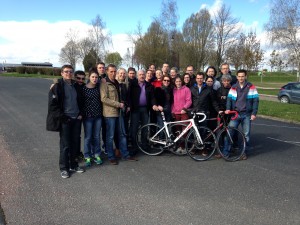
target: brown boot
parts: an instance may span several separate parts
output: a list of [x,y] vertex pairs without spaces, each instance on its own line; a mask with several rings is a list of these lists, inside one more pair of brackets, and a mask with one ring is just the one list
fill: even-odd
[[116,147],[115,152],[115,157],[118,158],[122,158],[119,148],[118,150]]

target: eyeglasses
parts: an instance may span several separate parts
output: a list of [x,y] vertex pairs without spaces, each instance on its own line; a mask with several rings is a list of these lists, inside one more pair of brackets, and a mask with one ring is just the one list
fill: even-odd
[[78,80],[85,80],[85,78],[77,77],[75,78]]
[[71,70],[66,70],[62,72],[66,73],[73,73],[73,71]]
[[170,80],[164,80],[162,81],[169,82],[170,82]]

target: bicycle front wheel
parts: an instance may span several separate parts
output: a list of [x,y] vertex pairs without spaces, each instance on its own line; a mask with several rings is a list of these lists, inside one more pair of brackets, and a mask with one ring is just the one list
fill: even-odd
[[186,149],[189,156],[193,159],[197,161],[203,161],[207,160],[212,157],[215,151],[217,146],[216,137],[212,131],[209,128],[201,126],[202,127],[198,127],[198,129],[200,136],[202,140],[202,143],[197,139],[196,132],[193,128],[187,136],[186,141]]
[[166,145],[167,136],[165,130],[159,131],[161,132],[157,133],[161,128],[156,124],[147,124],[139,128],[139,129],[136,136],[136,140],[138,148],[144,153],[152,156],[161,154],[164,150],[165,149],[163,149]]
[[237,128],[229,127],[225,127],[218,135],[217,139],[218,141],[218,149],[219,153],[225,160],[230,161],[235,161],[239,160],[244,153],[245,151],[246,146],[246,142],[244,134],[239,130]]

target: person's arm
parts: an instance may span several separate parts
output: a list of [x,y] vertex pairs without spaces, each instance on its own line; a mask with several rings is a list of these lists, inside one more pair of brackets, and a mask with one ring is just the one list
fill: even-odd
[[184,107],[185,108],[181,109],[185,111],[186,114],[188,108],[190,108],[192,104],[192,95],[190,89],[186,88],[185,93],[185,102]]
[[251,89],[251,95],[253,99],[252,111],[251,116],[251,120],[255,120],[256,118],[256,117],[258,110],[259,100],[259,96],[256,88],[253,84],[253,87]]

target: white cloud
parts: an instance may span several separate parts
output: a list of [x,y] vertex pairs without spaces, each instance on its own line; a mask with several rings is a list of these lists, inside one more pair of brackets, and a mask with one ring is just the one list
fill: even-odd
[[[71,29],[77,33],[79,39],[86,36],[90,25],[79,21],[63,21],[52,23],[42,20],[40,21],[17,22],[15,21],[0,21],[0,64],[4,61],[7,63],[36,62],[50,62],[54,64],[54,66],[61,66],[59,59],[59,54],[61,49],[66,43],[66,35]],[[127,47],[131,47],[126,34],[118,34],[112,36],[113,46],[106,50],[110,52],[117,51],[123,56],[127,52]]]
[[203,4],[200,6],[200,10],[206,8],[212,16],[216,14],[216,13],[221,7],[223,3],[223,0],[216,0],[213,4],[212,6],[206,5],[208,4]]

